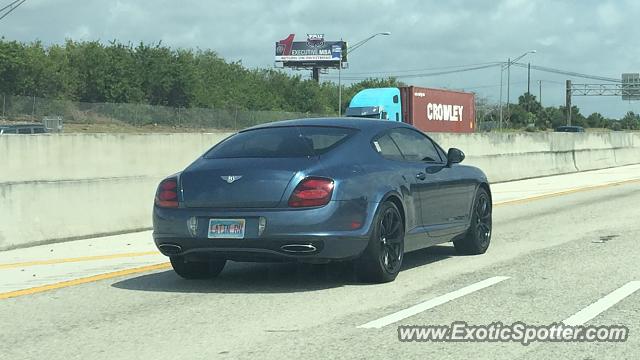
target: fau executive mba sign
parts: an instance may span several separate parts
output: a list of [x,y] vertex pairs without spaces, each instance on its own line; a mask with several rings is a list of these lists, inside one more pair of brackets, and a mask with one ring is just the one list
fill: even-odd
[[291,34],[286,38],[275,43],[275,62],[281,62],[286,67],[315,67],[326,68],[339,67],[341,62],[346,62],[346,42],[342,41],[325,41],[324,34],[307,34],[307,41],[294,41],[295,34]]

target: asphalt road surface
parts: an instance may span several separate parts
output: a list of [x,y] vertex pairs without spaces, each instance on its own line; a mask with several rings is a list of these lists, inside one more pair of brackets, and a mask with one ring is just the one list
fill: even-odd
[[[395,282],[378,285],[358,284],[348,265],[252,264],[231,263],[217,280],[185,281],[166,268],[104,279],[0,300],[0,359],[135,359],[340,358],[534,359],[547,358],[595,359],[640,359],[640,291],[631,292],[613,302],[590,309],[591,315],[585,315],[585,309],[624,286],[640,281],[640,182],[632,181],[549,197],[502,203],[494,208],[494,230],[491,249],[482,256],[458,256],[448,244],[405,255],[404,269]],[[508,324],[518,321],[533,325],[546,325],[576,316],[587,325],[623,325],[629,328],[628,341],[620,343],[537,342],[526,346],[516,342],[399,342],[398,325],[447,325],[458,320],[484,326],[498,321]],[[404,318],[403,311],[434,299],[449,299]],[[455,297],[456,291],[495,278],[500,280],[489,286]]]

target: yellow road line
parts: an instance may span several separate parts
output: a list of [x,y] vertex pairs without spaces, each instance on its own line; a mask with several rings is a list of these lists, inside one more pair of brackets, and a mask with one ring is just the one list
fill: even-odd
[[159,251],[148,251],[146,252],[140,252],[124,253],[105,255],[89,256],[70,258],[55,259],[45,260],[38,260],[26,262],[0,264],[0,269],[5,269],[25,267],[40,265],[47,265],[64,263],[88,261],[111,259],[135,257],[154,255],[160,255]]
[[133,274],[150,271],[163,269],[167,269],[171,267],[169,263],[162,263],[160,264],[152,265],[129,269],[82,278],[31,288],[22,290],[18,290],[4,293],[0,293],[0,299],[5,299],[22,296],[68,287],[108,279]]
[[[0,293],[0,299],[4,299],[34,294],[46,291],[68,287],[133,274],[156,270],[167,269],[171,267],[170,263],[159,264],[123,270],[57,283],[21,290],[11,291],[13,292]],[[24,266],[40,265],[106,259],[141,256],[159,254],[158,252],[152,251],[151,252],[129,253],[61,259],[36,261],[10,264],[0,264],[0,269],[12,268]],[[495,203],[494,206],[506,205],[526,202],[591,190],[625,184],[640,182],[640,178],[621,181],[579,188],[533,196],[531,197],[504,201]]]
[[525,198],[516,199],[503,201],[495,203],[494,202],[494,206],[511,205],[511,204],[524,203],[536,200],[539,200],[547,198],[560,196],[574,193],[598,189],[603,188],[631,183],[636,183],[640,182],[640,179],[630,179],[626,180],[584,187],[572,189],[556,192],[537,195]]

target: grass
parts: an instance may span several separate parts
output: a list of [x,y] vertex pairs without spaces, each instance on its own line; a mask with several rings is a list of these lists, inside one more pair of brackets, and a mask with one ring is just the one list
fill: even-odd
[[[82,122],[64,122],[64,133],[201,133],[224,132],[235,131],[232,129],[223,129],[204,127],[189,127],[153,124],[142,125],[138,126],[114,119],[103,117],[94,116],[91,118],[84,117]],[[0,125],[5,124],[36,123],[40,123],[28,117],[5,119],[0,118]],[[526,132],[525,129],[503,128],[502,130],[496,129],[490,132],[497,133],[519,133]],[[585,128],[586,132],[596,133],[600,132],[610,132],[613,130],[606,128]],[[553,129],[539,130],[539,129],[534,132],[553,132]],[[634,132],[638,130],[621,130],[627,132]]]
[[64,125],[64,133],[200,133],[223,132],[233,131],[232,130],[226,129],[202,128],[186,128],[171,126],[151,125],[139,126],[135,126],[127,124],[100,123],[94,124],[78,124],[68,123]]
[[[180,127],[176,126],[152,124],[139,126],[132,125],[121,121],[113,120],[101,119],[97,121],[77,123],[73,122],[65,122],[63,132],[66,133],[201,133],[224,132],[235,131],[231,129],[223,129],[199,127]],[[0,118],[0,125],[35,124],[33,123],[40,123],[29,118],[22,118],[4,119]]]

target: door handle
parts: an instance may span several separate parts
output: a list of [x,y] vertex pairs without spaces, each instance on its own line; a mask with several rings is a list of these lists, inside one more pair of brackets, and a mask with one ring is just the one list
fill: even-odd
[[418,172],[420,173],[416,174],[416,178],[420,180],[425,180],[426,178],[426,174],[423,172]]

